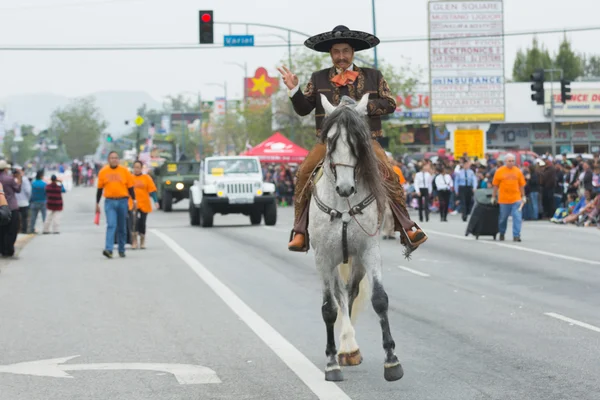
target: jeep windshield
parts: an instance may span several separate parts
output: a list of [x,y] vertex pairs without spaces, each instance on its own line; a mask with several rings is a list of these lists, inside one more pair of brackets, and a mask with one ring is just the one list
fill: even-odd
[[166,170],[166,175],[195,175],[199,174],[200,170],[200,163],[167,163]]
[[210,160],[207,164],[207,170],[208,174],[215,175],[240,174],[253,173],[260,173],[259,165],[256,160],[236,159],[224,159],[220,160]]

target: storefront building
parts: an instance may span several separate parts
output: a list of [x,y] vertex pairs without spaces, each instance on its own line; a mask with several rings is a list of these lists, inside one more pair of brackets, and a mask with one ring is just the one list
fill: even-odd
[[[550,83],[545,83],[546,104],[542,107],[531,100],[531,83],[506,83],[506,119],[501,122],[492,122],[486,133],[487,149],[512,150],[530,150],[540,154],[551,151]],[[600,152],[600,82],[571,82],[572,100],[563,105],[560,101],[560,82],[554,82],[555,105],[556,151],[562,153],[589,153]],[[448,132],[445,125],[430,124],[429,95],[422,89],[414,96],[398,97],[398,107],[393,120],[397,130],[405,131],[400,136],[402,142],[409,152],[417,152],[434,151],[439,148],[447,147],[447,140],[451,140],[453,132]]]

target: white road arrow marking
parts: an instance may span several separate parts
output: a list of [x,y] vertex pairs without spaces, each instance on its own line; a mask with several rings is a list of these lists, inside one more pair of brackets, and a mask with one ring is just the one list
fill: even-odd
[[203,366],[186,364],[139,363],[105,363],[83,364],[63,364],[79,355],[68,357],[26,362],[0,366],[0,373],[8,373],[12,374],[62,378],[74,378],[64,371],[103,370],[137,370],[156,371],[170,373],[174,376],[180,384],[198,384],[221,383],[221,381],[214,370]]

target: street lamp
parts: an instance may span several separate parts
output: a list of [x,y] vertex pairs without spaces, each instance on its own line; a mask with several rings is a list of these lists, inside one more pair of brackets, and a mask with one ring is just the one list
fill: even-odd
[[219,83],[213,83],[215,82],[209,83],[208,83],[205,85],[212,86],[218,86],[223,88],[224,89],[225,107],[225,115],[227,116],[228,109],[227,100],[227,83],[225,80],[223,84]]
[[[224,89],[225,107],[225,121],[227,121],[228,112],[228,108],[227,89],[227,81],[223,81],[225,82],[223,84],[219,83],[212,82],[210,83],[206,83],[206,85],[211,86],[216,86],[221,87]],[[227,148],[228,144],[228,142],[226,145]]]
[[[182,154],[185,154],[185,124],[184,111],[182,106],[181,113],[181,120],[182,128],[181,133],[182,137],[181,140]],[[197,97],[199,112],[201,112],[201,96],[200,91],[196,92],[188,91],[184,91],[179,94],[189,94],[193,95]],[[202,135],[200,132],[200,138],[199,142],[200,150],[200,156],[202,156],[203,146],[202,139]]]
[[[248,89],[246,83],[246,78],[248,78],[247,63],[248,62],[244,62],[244,64],[239,63],[235,62],[227,62],[224,64],[236,65],[243,69],[244,71],[244,79],[243,83],[244,87],[244,111],[246,110],[247,106],[247,91]],[[247,123],[247,115],[245,115],[244,118],[245,125],[245,129],[246,143],[248,143],[249,139],[249,135]]]

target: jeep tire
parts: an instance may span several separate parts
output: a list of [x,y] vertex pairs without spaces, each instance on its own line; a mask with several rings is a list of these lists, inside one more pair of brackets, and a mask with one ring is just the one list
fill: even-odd
[[276,225],[277,217],[277,205],[275,201],[266,204],[264,210],[264,217],[265,225],[269,226],[273,226]]
[[189,205],[189,210],[190,222],[192,226],[199,226],[200,224],[200,208],[196,207],[193,202],[193,201],[190,200]]
[[200,224],[203,227],[212,227],[213,225],[214,214],[211,208],[206,204],[202,204],[199,210]]
[[250,221],[252,225],[260,225],[262,221],[262,210],[258,209],[260,210],[253,210],[250,214]]
[[162,204],[163,211],[167,212],[171,212],[172,210],[173,198],[173,194],[169,191],[164,190],[163,189],[161,205]]

